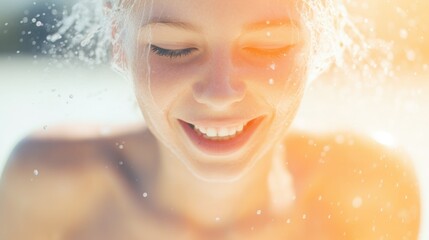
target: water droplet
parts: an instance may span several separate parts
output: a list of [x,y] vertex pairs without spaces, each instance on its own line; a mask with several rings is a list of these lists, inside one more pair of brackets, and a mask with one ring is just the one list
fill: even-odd
[[123,165],[124,163],[125,162],[121,161],[120,160],[119,165]]
[[69,98],[72,99],[75,97],[73,95],[69,95]]
[[267,26],[268,25],[271,23],[268,19],[266,22]]
[[43,128],[45,130],[49,127],[46,125],[44,125]]
[[8,26],[8,22],[6,22],[5,21],[4,26]]
[[18,50],[15,52],[18,54],[21,52]]
[[291,219],[289,218],[286,220],[287,224],[290,224],[291,223]]
[[43,26],[43,23],[41,21],[37,21],[36,24],[37,27],[39,27]]
[[149,197],[148,196],[148,193],[146,192],[145,192],[141,195],[145,198]]
[[269,66],[271,68],[269,69],[275,70],[276,69],[276,65],[277,64],[273,63]]
[[323,149],[324,152],[326,152],[330,151],[330,146],[329,145],[325,145]]
[[102,136],[106,136],[110,134],[111,133],[111,129],[108,127],[103,127],[100,129],[100,133]]
[[269,37],[271,37],[272,33],[268,31],[267,33],[266,31],[266,36]]
[[343,135],[337,135],[335,138],[335,142],[338,144],[343,144],[345,140]]
[[33,175],[36,176],[40,175],[39,174],[39,171],[36,169],[33,170]]
[[257,210],[256,213],[257,215],[261,215],[262,214],[262,210]]
[[216,217],[215,220],[215,221],[219,222],[217,221],[220,221],[220,217]]
[[401,29],[399,33],[400,37],[403,39],[407,39],[408,37],[408,31],[405,29]]
[[302,219],[305,219],[303,220],[307,219],[307,215],[305,214],[303,214],[302,217]]
[[416,59],[416,55],[415,51],[411,50],[407,50],[409,51],[406,51],[406,56],[409,61],[415,61]]
[[47,40],[51,42],[55,42],[62,38],[61,34],[57,33],[50,35],[47,36]]
[[352,206],[355,208],[360,208],[362,204],[362,202],[363,202],[361,197],[360,196],[356,196],[353,200],[352,202]]
[[35,18],[33,18],[31,19],[32,23],[36,23],[37,19]]
[[120,149],[124,149],[124,145],[122,144],[121,144],[117,147]]

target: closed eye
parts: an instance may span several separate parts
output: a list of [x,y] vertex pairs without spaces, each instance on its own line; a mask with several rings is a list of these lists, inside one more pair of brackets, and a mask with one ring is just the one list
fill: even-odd
[[285,54],[296,45],[286,45],[288,46],[274,47],[247,47],[243,49],[252,54],[269,57],[280,57],[280,56]]
[[159,47],[155,45],[151,45],[150,47],[152,52],[157,55],[164,57],[168,57],[172,59],[174,58],[178,58],[187,56],[197,50],[197,48],[193,48],[175,49],[167,49]]

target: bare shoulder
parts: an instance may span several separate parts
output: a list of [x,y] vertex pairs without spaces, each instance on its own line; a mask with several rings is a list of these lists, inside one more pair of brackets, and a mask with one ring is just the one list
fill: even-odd
[[419,185],[410,158],[398,147],[383,145],[372,138],[351,133],[335,133],[316,135],[296,132],[289,135],[286,141],[288,152],[289,165],[292,172],[302,180],[299,187],[305,192],[303,201],[309,206],[315,207],[320,214],[331,223],[335,222],[336,230],[342,229],[340,238],[349,239],[417,239],[420,219],[420,204]]
[[[0,184],[0,239],[7,239],[12,237],[22,239],[48,239],[61,236],[85,219],[101,198],[107,193],[111,183],[112,173],[109,167],[118,157],[117,139],[128,139],[129,132],[122,134],[114,134],[104,137],[93,133],[100,132],[97,127],[83,126],[62,126],[42,134],[38,133],[25,138],[16,146],[9,159],[2,174]],[[19,238],[20,234],[24,234]]]

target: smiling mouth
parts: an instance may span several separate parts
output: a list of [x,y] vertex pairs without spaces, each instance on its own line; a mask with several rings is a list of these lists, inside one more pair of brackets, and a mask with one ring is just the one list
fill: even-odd
[[246,144],[262,121],[264,117],[258,117],[251,120],[225,126],[214,126],[190,123],[179,119],[179,122],[186,134],[193,144],[200,150],[210,155],[223,155],[237,151],[239,149]]

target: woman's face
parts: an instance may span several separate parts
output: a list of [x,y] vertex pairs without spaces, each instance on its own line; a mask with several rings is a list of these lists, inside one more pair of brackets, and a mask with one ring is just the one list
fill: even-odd
[[146,4],[145,9],[150,13],[149,18],[141,23],[136,35],[138,49],[128,58],[134,79],[137,97],[147,124],[166,149],[183,162],[195,176],[209,180],[231,180],[240,176],[266,154],[283,135],[295,113],[306,84],[307,32],[300,19],[295,0],[154,0],[152,7]]

